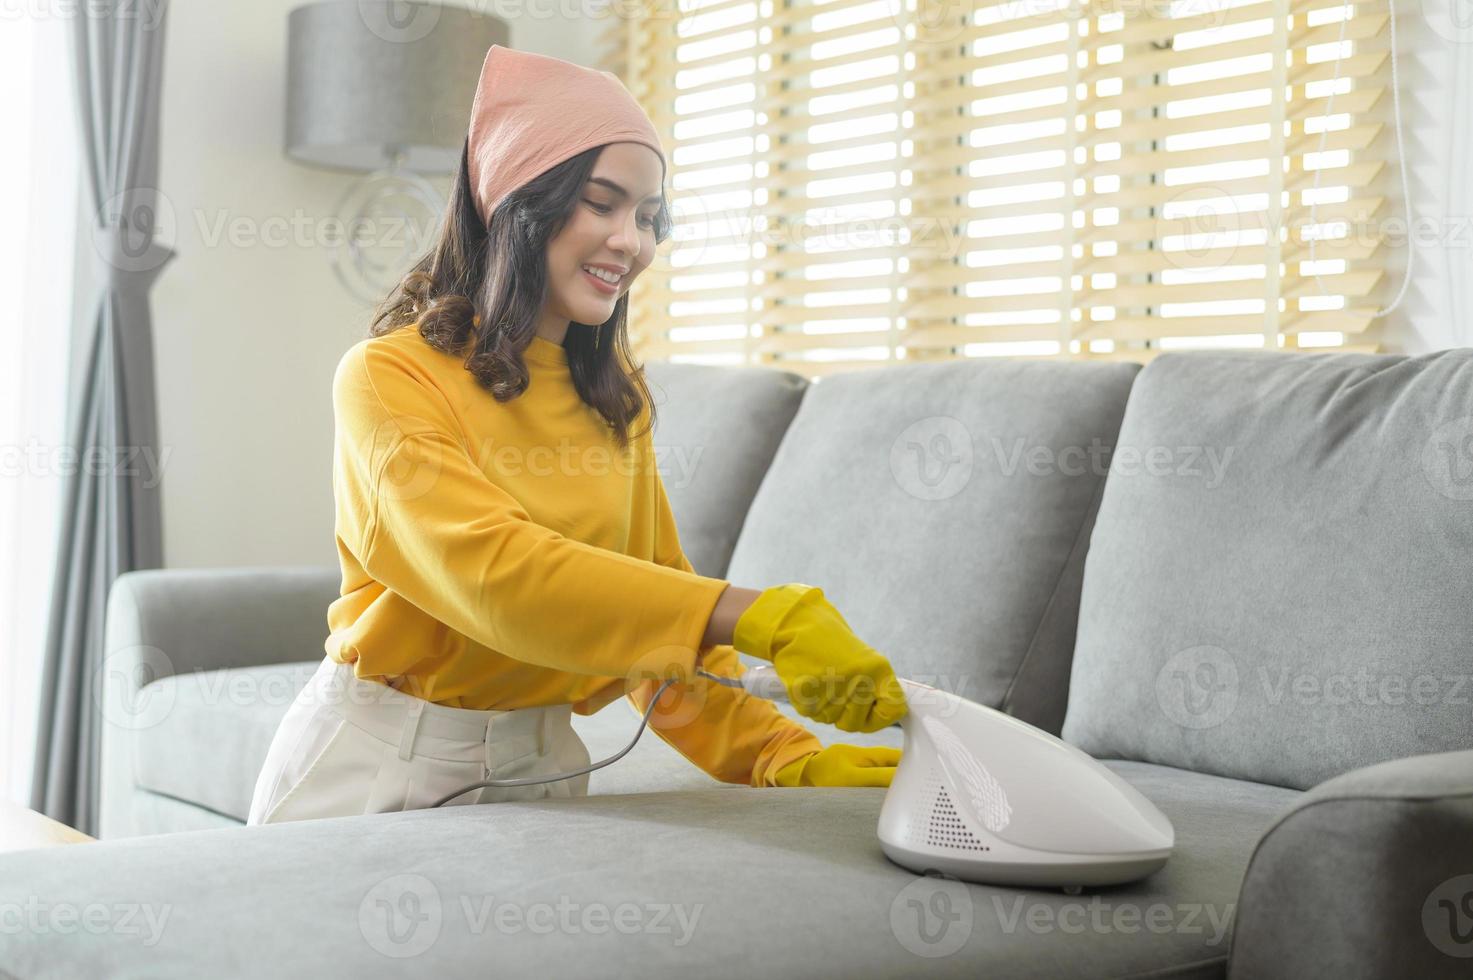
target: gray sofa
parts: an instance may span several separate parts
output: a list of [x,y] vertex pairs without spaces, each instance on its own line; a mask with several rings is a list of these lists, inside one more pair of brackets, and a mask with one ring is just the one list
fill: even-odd
[[[856,788],[759,789],[714,781],[649,730],[626,758],[593,774],[588,797],[243,827],[254,781],[276,723],[321,656],[335,567],[136,571],[117,580],[109,602],[105,677],[102,842],[0,856],[0,905],[71,909],[71,929],[42,913],[23,929],[0,928],[0,971],[22,976],[374,976],[421,970],[447,976],[1158,977],[1466,976],[1473,962],[1473,352],[1425,355],[1166,353],[1146,366],[1009,361],[901,365],[809,382],[781,371],[652,363],[663,474],[692,564],[748,588],[796,580],[822,585],[856,630],[907,675],[1016,715],[1090,751],[1159,805],[1177,828],[1175,856],[1149,879],[1071,896],[1056,890],[993,887],[910,873],[886,860],[874,833],[884,790]],[[638,726],[623,700],[574,723],[596,760],[618,750]],[[804,722],[824,740],[900,745],[898,728],[863,736]]]

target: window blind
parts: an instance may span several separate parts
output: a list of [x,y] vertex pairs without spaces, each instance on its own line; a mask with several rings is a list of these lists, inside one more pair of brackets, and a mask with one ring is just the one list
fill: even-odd
[[631,335],[646,359],[777,365],[810,376],[904,361],[989,356],[1148,359],[1163,350],[1202,346],[1376,351],[1374,314],[1386,290],[1388,259],[1398,251],[1386,191],[1397,166],[1390,124],[1386,0],[1347,4],[1317,0],[1016,0],[984,6],[933,5],[932,0],[803,0],[680,0],[677,6],[610,22],[602,67],[617,73],[652,117],[666,144],[676,229],[631,293]]

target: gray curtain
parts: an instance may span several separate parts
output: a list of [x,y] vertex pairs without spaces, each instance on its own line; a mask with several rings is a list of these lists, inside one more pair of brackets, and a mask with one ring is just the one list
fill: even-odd
[[110,584],[123,572],[161,566],[162,541],[158,486],[149,487],[138,455],[145,446],[158,458],[152,328],[147,293],[173,252],[154,241],[156,223],[167,204],[158,193],[159,104],[166,3],[141,7],[112,5],[72,18],[71,66],[76,82],[87,213],[91,215],[94,263],[90,295],[78,296],[83,326],[73,345],[73,389],[68,393],[66,430],[77,464],[66,481],[41,691],[40,718],[31,807],[93,836],[97,834],[104,617]]

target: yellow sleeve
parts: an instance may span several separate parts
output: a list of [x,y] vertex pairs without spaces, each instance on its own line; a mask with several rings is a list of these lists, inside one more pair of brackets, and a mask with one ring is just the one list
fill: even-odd
[[[784,716],[770,701],[698,676],[689,686],[671,685],[650,717],[649,727],[692,763],[720,781],[753,786],[776,786],[776,772],[798,757],[823,749],[821,741],[809,730]],[[675,521],[659,473],[654,473],[657,515],[656,552],[658,564],[687,573],[695,573],[679,544]],[[733,645],[725,644],[703,646],[702,669],[721,676],[735,678],[746,672]],[[642,715],[660,683],[650,680],[629,691],[629,700]]]
[[441,390],[392,353],[358,345],[340,362],[333,384],[335,417],[334,492],[340,506],[338,533],[370,576],[452,629],[510,658],[573,673],[627,678],[690,677],[710,615],[728,582],[670,568],[576,541],[532,521],[520,503],[486,476],[465,449],[457,420]]

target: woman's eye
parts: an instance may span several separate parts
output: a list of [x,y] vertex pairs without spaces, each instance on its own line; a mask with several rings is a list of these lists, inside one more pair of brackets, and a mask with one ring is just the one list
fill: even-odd
[[[585,199],[589,206],[599,214],[607,214],[612,210],[611,206],[605,205],[589,200]],[[642,219],[646,228],[654,229],[656,222],[656,215],[651,215]]]

